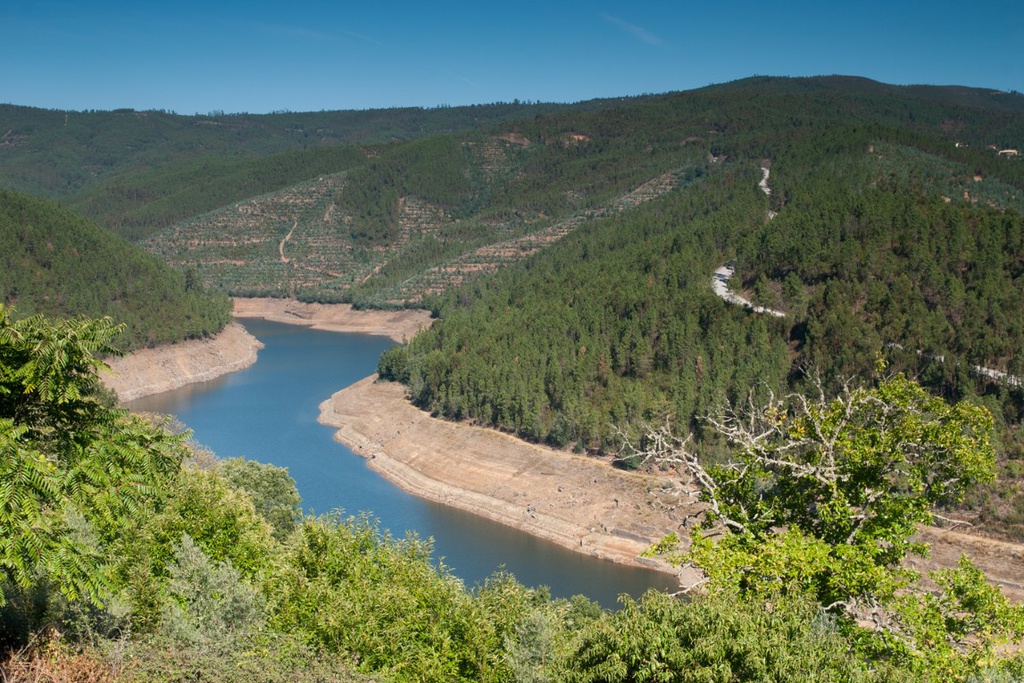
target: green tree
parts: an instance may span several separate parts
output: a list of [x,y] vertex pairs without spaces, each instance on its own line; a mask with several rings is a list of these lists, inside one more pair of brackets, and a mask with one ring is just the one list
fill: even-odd
[[[110,541],[128,520],[141,518],[146,500],[154,494],[159,484],[177,471],[184,453],[182,439],[112,406],[98,383],[99,353],[114,353],[110,341],[122,330],[109,319],[48,320],[39,315],[15,322],[7,309],[0,304],[0,570],[6,579],[25,589],[40,581],[52,581],[68,599],[100,600],[107,591],[106,563],[98,547]],[[0,605],[5,601],[0,587]]]
[[260,597],[253,588],[241,580],[240,573],[228,562],[216,564],[209,559],[186,533],[174,550],[174,562],[170,568],[169,591],[171,598],[167,603],[163,630],[181,645],[230,648],[246,635],[256,632],[263,624],[263,606]]
[[567,656],[557,679],[577,683],[680,683],[748,681],[895,681],[897,672],[884,663],[870,664],[850,652],[849,643],[831,618],[818,612],[812,603],[796,595],[767,604],[746,604],[727,594],[700,596],[688,604],[652,590],[637,601],[626,598],[620,611],[585,625],[575,650]]
[[[877,630],[857,636],[869,653],[890,657],[927,677],[945,673],[962,677],[977,669],[999,643],[1024,635],[1024,609],[1009,606],[997,590],[984,583],[984,575],[965,559],[959,568],[932,575],[942,590],[930,593],[917,582],[917,574],[900,563],[908,553],[927,553],[926,546],[912,541],[917,525],[933,522],[935,505],[959,501],[969,485],[993,478],[994,456],[989,439],[993,420],[986,409],[964,402],[950,406],[899,374],[868,388],[845,388],[836,398],[792,396],[788,402],[771,398],[710,420],[741,450],[732,462],[705,466],[689,453],[680,454],[701,487],[709,508],[704,527],[726,531],[717,541],[699,531],[693,535],[691,549],[675,559],[701,568],[712,591],[734,594],[752,603],[778,600],[780,595],[810,595],[825,611],[839,615],[852,630],[855,619],[874,621]],[[678,548],[677,538],[668,538],[661,548]]]
[[[966,402],[950,405],[898,374],[869,389],[847,387],[834,399],[793,395],[788,403],[771,398],[762,405],[710,419],[716,428],[741,449],[737,458],[729,463],[705,467],[690,455],[687,464],[704,485],[704,495],[710,506],[708,524],[721,523],[733,532],[729,544],[753,547],[778,536],[777,529],[792,529],[829,547],[834,560],[854,555],[868,567],[895,568],[908,552],[924,550],[911,541],[917,525],[932,522],[936,504],[958,502],[969,486],[994,477],[994,455],[990,440],[993,419],[986,409]],[[841,600],[874,592],[869,582],[862,585],[853,577],[835,574],[820,576],[819,595],[825,601]]]
[[315,648],[357,661],[362,671],[382,673],[396,681],[474,681],[503,680],[500,654],[486,635],[490,629],[461,582],[445,569],[432,565],[430,544],[411,537],[399,540],[381,532],[376,522],[364,517],[345,521],[337,518],[305,519],[281,566],[269,579],[266,591],[270,597],[271,627],[279,631],[299,634]]
[[233,458],[221,462],[219,468],[220,475],[234,487],[245,492],[252,498],[256,511],[270,523],[273,528],[275,538],[282,541],[294,530],[301,515],[300,498],[294,481],[290,476],[287,469],[240,458]]

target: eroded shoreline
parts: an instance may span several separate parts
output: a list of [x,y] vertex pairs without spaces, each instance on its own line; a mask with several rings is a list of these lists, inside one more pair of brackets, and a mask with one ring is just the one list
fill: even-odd
[[[149,349],[143,349],[107,361],[111,369],[101,373],[101,381],[116,392],[123,403],[150,395],[172,390],[193,383],[208,381],[229,373],[241,370],[255,363],[258,351],[263,345],[236,321],[210,339],[190,340]],[[429,312],[422,310],[376,311],[359,311],[347,304],[315,304],[286,299],[260,298],[233,298],[233,313],[236,318],[254,318],[330,331],[387,336],[399,343],[404,342],[432,323]]]
[[258,318],[270,321],[305,326],[321,330],[386,336],[402,344],[433,322],[428,311],[417,309],[407,309],[390,311],[380,310],[355,310],[350,304],[329,304],[307,303],[289,299],[259,298],[233,298],[234,308],[233,313],[236,318]]
[[149,349],[141,349],[124,356],[106,360],[111,370],[100,372],[100,379],[107,387],[116,391],[121,401],[126,402],[146,396],[176,389],[188,384],[212,380],[220,376],[243,369],[255,363],[258,350],[264,346],[239,323],[230,323],[212,339],[190,340]]
[[680,508],[670,509],[679,499],[666,489],[667,479],[618,470],[601,461],[531,444],[494,430],[432,418],[406,401],[403,386],[392,383],[375,383],[374,375],[338,392],[320,406],[320,422],[336,428],[336,439],[367,459],[370,467],[404,490],[431,501],[455,507],[562,545],[575,551],[624,564],[647,567],[674,574],[679,570],[662,561],[642,557],[643,552],[670,531],[678,530],[685,513]]

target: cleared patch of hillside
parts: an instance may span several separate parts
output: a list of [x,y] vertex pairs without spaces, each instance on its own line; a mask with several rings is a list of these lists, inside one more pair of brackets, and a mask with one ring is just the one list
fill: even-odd
[[[611,166],[599,172],[579,163],[580,152],[558,137],[538,146],[521,136],[498,135],[479,141],[418,143],[371,158],[365,167],[317,178],[282,190],[249,199],[180,223],[146,240],[145,247],[175,265],[195,268],[203,281],[237,296],[284,296],[314,301],[344,301],[387,307],[425,305],[425,300],[509,264],[522,261],[593,220],[620,215],[701,175],[698,151],[688,154],[689,167],[663,171],[667,158],[625,173]],[[543,169],[552,164],[568,166],[566,188],[536,206],[527,201],[513,209],[519,195],[533,196]],[[448,177],[433,190],[420,181],[426,177],[436,181]],[[516,194],[509,191],[509,185],[526,187]],[[602,154],[586,149],[582,156]]]
[[194,267],[205,282],[215,285],[233,294],[247,296],[294,295],[314,284],[330,287],[330,283],[358,272],[358,265],[352,255],[351,244],[337,237],[343,232],[343,217],[333,209],[332,196],[345,182],[344,174],[334,174],[296,185],[285,190],[247,200],[178,224],[144,242],[147,249],[175,265]]
[[434,266],[402,283],[388,292],[390,303],[418,303],[426,296],[442,294],[480,276],[496,272],[504,266],[523,261],[568,235],[588,222],[617,215],[670,192],[684,182],[682,170],[663,174],[643,184],[602,207],[583,211],[534,231],[510,239],[479,247],[447,262]]

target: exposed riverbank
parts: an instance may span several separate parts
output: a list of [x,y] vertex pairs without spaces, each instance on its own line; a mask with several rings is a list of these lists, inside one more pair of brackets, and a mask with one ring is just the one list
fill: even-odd
[[[375,384],[372,376],[340,391],[320,405],[320,421],[339,430],[334,437],[368,460],[370,467],[395,484],[415,495],[479,515],[583,553],[621,563],[674,572],[668,565],[640,557],[644,550],[671,530],[688,534],[681,526],[692,509],[691,499],[668,478],[622,472],[602,461],[529,444],[501,432],[432,418],[406,401],[404,387],[390,383]],[[238,324],[231,324],[216,338],[142,350],[110,362],[115,372],[100,375],[125,401],[216,377],[252,365],[262,344]],[[384,335],[396,339],[408,338],[431,321],[425,311],[355,311],[347,306],[328,306],[269,299],[265,300],[236,300],[236,315],[338,331]],[[921,571],[954,564],[960,552],[967,552],[1013,599],[1024,602],[1024,546],[948,531],[925,529],[921,537],[933,546],[932,559],[910,562]]]
[[[375,383],[371,376],[333,395],[321,405],[320,422],[338,428],[335,438],[369,460],[369,466],[400,487],[416,495],[476,514],[584,553],[622,563],[647,566],[674,573],[674,567],[639,556],[651,545],[672,530],[688,537],[682,521],[694,510],[686,495],[672,496],[667,478],[624,472],[601,461],[527,443],[501,432],[433,418],[406,401],[403,386],[392,383]],[[921,572],[955,566],[961,553],[966,553],[1011,600],[1024,603],[1024,545],[926,526],[916,537],[932,546],[930,558],[908,557],[908,564]],[[686,585],[698,577],[691,573],[681,579]]]
[[329,304],[307,303],[289,299],[259,298],[235,298],[233,314],[237,318],[258,318],[280,323],[301,325],[320,330],[388,336],[400,344],[412,338],[418,331],[429,326],[433,322],[428,311],[416,309],[392,310],[355,310],[350,304]]
[[669,509],[680,501],[664,488],[670,483],[666,479],[618,470],[601,461],[527,443],[497,431],[433,418],[406,401],[403,385],[375,382],[372,376],[338,392],[321,405],[320,422],[337,428],[336,438],[369,461],[369,466],[400,487],[416,495],[446,505],[450,505],[587,554],[621,563],[650,567],[675,574],[675,567],[640,556],[644,551],[670,531],[678,530],[686,512],[683,508]]
[[[239,324],[233,322],[214,338],[188,341],[133,352],[125,356],[108,361],[112,371],[102,373],[101,378],[106,386],[116,391],[121,400],[126,402],[146,396],[171,390],[193,383],[207,381],[252,365],[262,344]],[[347,304],[315,304],[286,299],[258,298],[235,298],[233,313],[236,318],[255,318],[331,331],[387,336],[398,342],[404,342],[432,323],[429,312],[422,310],[400,310],[396,311],[358,310]]]
[[100,378],[107,387],[116,391],[120,399],[125,402],[146,396],[171,390],[196,382],[208,381],[220,376],[243,369],[255,363],[258,351],[263,345],[240,324],[232,323],[211,339],[191,340],[149,349],[141,349],[125,356],[107,360],[111,371],[100,373]]

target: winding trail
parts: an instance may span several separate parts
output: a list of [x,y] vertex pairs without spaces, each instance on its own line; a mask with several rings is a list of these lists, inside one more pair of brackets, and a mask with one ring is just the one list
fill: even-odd
[[[1006,384],[1010,386],[1021,387],[1023,382],[1021,377],[1015,376],[1002,371],[977,365],[970,365],[970,371],[974,374],[986,377],[1000,383]],[[943,363],[947,362],[945,356],[946,355],[932,354],[919,349],[916,352],[918,356]],[[890,342],[884,346],[900,350],[905,350],[904,346],[895,342]]]
[[712,279],[712,286],[714,293],[729,304],[738,305],[755,313],[766,314],[782,318],[787,317],[785,312],[757,305],[745,298],[731,291],[728,284],[734,273],[734,267],[727,264],[716,269]]
[[762,166],[761,168],[763,175],[762,179],[758,183],[759,188],[768,196],[771,197],[772,191],[768,184],[768,180],[770,175],[770,168],[767,166]]
[[289,263],[290,259],[285,256],[284,251],[285,244],[291,239],[297,226],[297,219],[295,219],[289,233],[283,238],[279,244],[279,249],[280,261],[283,263]]
[[[766,314],[776,317],[783,318],[787,316],[785,312],[757,305],[729,289],[728,281],[733,277],[735,270],[733,266],[726,264],[715,270],[711,283],[714,293],[729,304],[740,306],[755,313]],[[770,169],[766,163],[760,167],[763,175],[757,186],[768,196],[771,197],[772,191],[768,183]],[[768,220],[772,219],[778,214],[768,209],[767,216]]]

